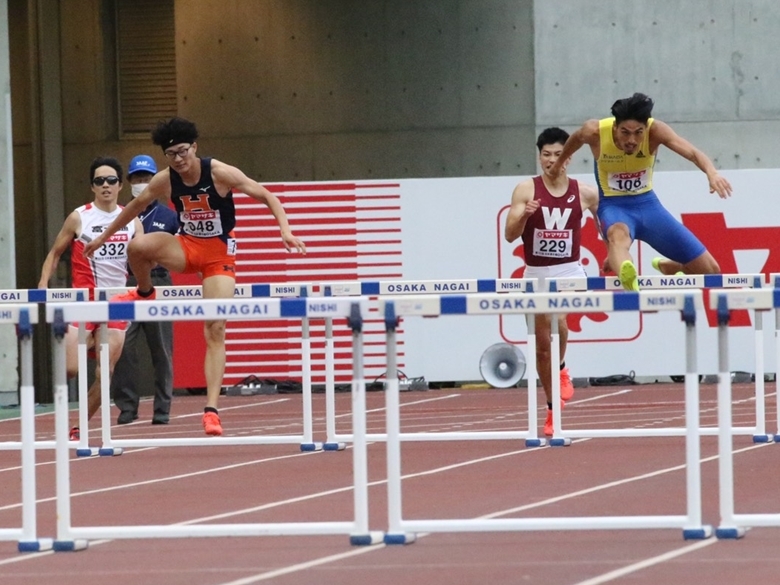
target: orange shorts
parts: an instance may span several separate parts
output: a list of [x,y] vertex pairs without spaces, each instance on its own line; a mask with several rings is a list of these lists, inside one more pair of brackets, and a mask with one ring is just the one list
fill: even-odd
[[[129,323],[128,321],[111,321],[107,323],[109,329],[126,330]],[[88,322],[85,325],[85,329],[87,333],[93,333],[97,328],[100,324],[96,323]],[[78,322],[73,322],[68,325],[78,328],[79,324]]]
[[235,279],[235,257],[236,243],[231,231],[227,243],[217,237],[199,238],[181,234],[176,236],[185,255],[186,263],[184,273],[200,273],[202,278],[218,275],[227,276]]

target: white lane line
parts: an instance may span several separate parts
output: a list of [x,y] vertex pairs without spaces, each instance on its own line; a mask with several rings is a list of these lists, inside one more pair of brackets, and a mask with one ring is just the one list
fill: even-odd
[[655,565],[671,560],[675,558],[706,547],[719,542],[714,538],[700,541],[666,553],[637,562],[619,569],[614,570],[599,576],[595,577],[577,583],[574,585],[599,585],[616,579]]

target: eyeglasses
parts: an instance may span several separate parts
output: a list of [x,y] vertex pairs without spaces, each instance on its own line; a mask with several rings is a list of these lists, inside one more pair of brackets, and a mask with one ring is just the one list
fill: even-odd
[[163,152],[167,159],[171,160],[175,160],[177,157],[184,158],[192,147],[190,144],[189,146],[181,148],[175,151],[166,150],[168,151]]
[[115,185],[119,182],[119,178],[116,176],[108,176],[104,177],[97,177],[93,178],[92,183],[95,186],[101,186],[107,183],[111,186]]

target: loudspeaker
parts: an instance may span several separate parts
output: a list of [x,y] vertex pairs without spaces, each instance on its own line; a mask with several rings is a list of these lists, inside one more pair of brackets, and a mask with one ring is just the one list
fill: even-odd
[[496,343],[485,350],[480,359],[479,369],[484,381],[496,388],[507,388],[515,386],[524,377],[526,366],[526,360],[522,351],[516,346],[505,343]]

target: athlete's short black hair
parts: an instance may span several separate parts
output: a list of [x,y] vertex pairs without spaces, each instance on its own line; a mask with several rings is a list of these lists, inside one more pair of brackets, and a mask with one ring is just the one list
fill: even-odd
[[104,166],[110,166],[116,171],[116,175],[119,179],[119,182],[122,183],[123,169],[122,165],[116,158],[110,157],[97,157],[92,162],[90,166],[90,172],[89,179],[90,185],[94,178],[94,174],[97,168]]
[[634,93],[631,97],[620,99],[614,102],[611,109],[611,113],[615,118],[615,123],[618,124],[627,120],[633,120],[641,123],[646,124],[651,116],[654,103],[652,99],[646,95],[641,93]]
[[569,137],[568,133],[560,128],[556,127],[551,127],[542,131],[539,135],[536,144],[537,147],[540,153],[544,146],[556,144],[565,144]]
[[161,120],[152,131],[151,136],[153,143],[161,147],[163,151],[172,145],[186,143],[192,144],[197,140],[198,136],[196,125],[192,122],[183,118],[175,117],[168,120]]

